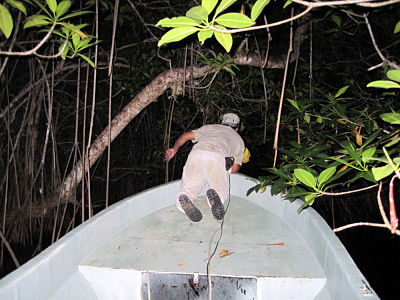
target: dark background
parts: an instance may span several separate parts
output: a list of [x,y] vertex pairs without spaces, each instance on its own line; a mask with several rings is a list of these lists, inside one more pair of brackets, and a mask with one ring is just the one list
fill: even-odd
[[[174,100],[174,91],[170,89],[139,113],[112,143],[110,167],[110,204],[148,188],[163,184],[167,176],[163,153],[166,147],[171,146],[181,133],[205,124],[218,122],[223,113],[233,111],[240,115],[243,122],[240,132],[252,155],[250,162],[240,170],[243,174],[257,178],[268,174],[265,168],[272,167],[274,155],[273,146],[276,119],[283,79],[283,69],[264,69],[264,80],[258,67],[241,66],[239,71],[229,65],[236,75],[221,70],[211,81],[211,76],[196,84],[207,88],[193,89],[188,82],[185,95],[178,93]],[[21,98],[4,120],[0,129],[0,217],[15,209],[19,212],[51,195],[66,174],[70,173],[75,133],[75,117],[78,116],[78,148],[82,149],[83,125],[87,140],[92,100],[84,104],[85,80],[88,71],[88,100],[92,96],[93,68],[86,69],[81,59],[80,95],[78,111],[75,106],[78,87],[78,59],[39,59],[35,57],[10,57],[6,70],[0,79],[0,98],[1,112],[25,89],[29,90],[28,96]],[[290,64],[284,97],[309,103],[309,99],[321,101],[346,85],[350,86],[346,96],[348,118],[360,118],[359,112],[369,107],[371,113],[361,121],[366,126],[376,121],[378,126],[383,126],[379,116],[382,112],[399,111],[399,94],[395,91],[382,91],[367,89],[366,84],[374,80],[385,79],[387,67],[368,69],[382,62],[373,46],[362,14],[367,13],[378,45],[385,56],[396,62],[400,51],[399,35],[392,32],[399,19],[399,6],[394,5],[373,9],[353,7],[314,9],[311,14],[312,26],[302,44],[298,61]],[[201,46],[194,37],[159,48],[156,42],[167,30],[154,26],[161,18],[182,15],[198,2],[183,1],[121,1],[117,28],[112,107],[112,118],[158,75],[172,68],[182,67],[193,63],[214,65],[220,52],[227,59],[224,49],[211,39]],[[400,238],[381,228],[358,227],[336,233],[372,287],[382,299],[397,299],[398,263],[397,254],[400,249]],[[6,227],[5,234],[21,263],[26,261],[51,244],[54,225],[60,228],[61,236],[80,223],[81,215],[76,205],[68,204],[59,211],[53,211],[45,217],[23,222],[18,219]],[[319,198],[313,206],[333,228],[354,222],[382,222],[376,200],[377,188],[367,192],[345,196]],[[93,133],[94,138],[107,126],[109,82],[106,68],[110,52],[114,0],[101,0],[100,4],[99,63],[97,82],[97,92]],[[266,31],[259,31],[234,35],[232,56],[240,43],[246,39],[248,54],[269,51],[270,59],[285,58],[289,39],[289,26],[279,26],[270,29],[272,40],[268,49]],[[300,119],[302,145],[311,146],[317,141],[325,141],[329,129],[313,122],[307,125],[293,107],[285,102],[280,132],[279,148],[288,148],[290,141],[296,140],[296,119]],[[105,207],[107,163],[106,151],[91,169],[91,192],[94,214]],[[45,84],[32,88],[43,76],[42,69],[49,76],[53,97],[53,127],[54,139],[50,139],[43,168],[41,162],[47,127],[48,98]],[[168,180],[179,179],[188,153],[192,147],[188,144],[181,148],[178,157],[169,163]],[[43,36],[43,31],[20,30],[15,50],[27,49]],[[290,10],[283,10],[281,1],[272,1],[265,12],[269,23],[290,17]],[[4,247],[0,273],[2,277],[16,267]],[[335,136],[354,138],[353,126],[335,124]],[[92,33],[94,21],[92,14],[75,21],[89,24],[87,31]],[[366,182],[357,182],[353,185],[336,187],[336,192],[364,187]],[[58,43],[48,43],[42,53],[51,53],[58,47]],[[316,114],[329,115],[313,105],[306,110]],[[381,195],[387,211],[387,180]],[[0,48],[7,49],[10,41],[0,36]],[[73,9],[80,9],[81,1],[73,1]],[[80,185],[76,193],[77,204],[81,201]],[[231,11],[240,11],[241,4],[231,6]],[[264,85],[267,86],[268,98],[265,102]],[[12,153],[16,162],[8,166]],[[278,165],[286,160],[279,154]],[[392,126],[385,129],[393,131],[399,127]],[[37,13],[37,9],[29,9],[30,14]],[[52,73],[59,67],[63,72]],[[93,51],[85,54],[93,58]],[[363,135],[369,135],[363,127]],[[89,194],[86,185],[85,198]],[[83,121],[84,112],[88,118]],[[17,14],[13,11],[15,21]]]

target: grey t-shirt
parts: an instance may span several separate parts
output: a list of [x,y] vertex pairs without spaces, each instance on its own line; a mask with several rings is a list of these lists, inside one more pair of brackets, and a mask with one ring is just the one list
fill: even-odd
[[192,131],[195,136],[193,143],[196,143],[193,148],[193,150],[203,150],[213,152],[220,154],[225,157],[234,157],[235,163],[242,165],[244,150],[245,149],[243,140],[240,136],[234,129],[229,126],[218,124],[214,124],[212,125],[205,125],[197,129]]

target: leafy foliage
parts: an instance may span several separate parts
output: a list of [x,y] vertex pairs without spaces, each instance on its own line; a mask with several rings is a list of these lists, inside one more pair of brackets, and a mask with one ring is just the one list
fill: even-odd
[[[350,187],[356,181],[375,183],[386,178],[399,169],[400,165],[400,152],[398,146],[400,139],[398,130],[384,124],[399,125],[399,112],[381,114],[382,124],[375,123],[375,127],[367,129],[365,125],[368,121],[369,110],[377,110],[369,106],[367,110],[361,111],[354,108],[359,104],[353,98],[342,98],[350,86],[345,86],[337,91],[335,95],[325,94],[325,99],[316,99],[312,101],[313,105],[305,104],[301,101],[288,100],[291,108],[295,110],[295,116],[303,121],[306,126],[310,125],[338,133],[334,136],[325,133],[326,138],[318,134],[318,143],[310,146],[304,146],[294,142],[288,142],[293,147],[289,149],[279,149],[283,156],[285,163],[278,168],[268,169],[275,177],[260,177],[256,186],[248,191],[255,192],[272,182],[272,194],[282,193],[289,201],[300,197],[304,202],[299,211],[313,204],[316,198],[322,196],[326,190],[331,190],[338,185]],[[400,71],[390,69],[387,73],[388,80],[368,84],[369,87],[387,88],[396,84],[399,79]],[[321,115],[317,115],[312,109],[320,107]],[[362,137],[361,133],[362,129],[366,131]],[[314,118],[306,118],[307,115]]]
[[[43,31],[63,38],[57,41],[60,43],[58,55],[65,59],[77,55],[81,57],[94,67],[92,60],[81,52],[97,43],[92,36],[86,34],[81,30],[89,24],[75,25],[68,20],[91,13],[90,11],[84,10],[69,13],[72,4],[71,0],[64,0],[57,2],[57,0],[46,0],[44,5],[40,0],[33,0],[31,1],[25,1],[41,10],[42,13],[28,16],[24,25],[24,29],[39,28],[43,28]],[[0,31],[4,34],[6,38],[10,37],[14,26],[12,17],[9,11],[4,5],[0,4]],[[11,6],[27,15],[27,10],[23,2],[12,0],[6,0]],[[68,56],[69,52],[72,55]]]
[[[256,20],[269,2],[269,0],[257,0],[252,7],[251,12],[250,18],[243,13],[231,12],[221,14],[238,1],[236,0],[203,0],[201,6],[196,6],[189,9],[184,17],[165,18],[159,21],[155,26],[168,27],[174,27],[163,35],[157,46],[169,43],[179,41],[195,33],[198,33],[198,40],[203,43],[214,35],[216,39],[224,48],[228,53],[231,50],[233,42],[232,34],[226,28],[247,28],[253,26]],[[209,15],[215,10],[214,14],[211,16]]]

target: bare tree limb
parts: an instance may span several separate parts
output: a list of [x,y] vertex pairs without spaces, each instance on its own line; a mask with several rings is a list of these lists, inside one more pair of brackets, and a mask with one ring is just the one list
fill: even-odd
[[5,245],[9,252],[17,268],[21,265],[20,264],[15,254],[6,238],[3,234],[1,230],[0,231],[0,237],[2,241]]
[[[382,63],[377,66],[387,65],[398,70],[400,70],[400,66],[388,60],[382,53],[379,48],[377,44],[370,24],[368,18],[366,14],[363,15],[365,21],[367,25],[368,30],[374,47],[377,53],[381,59],[382,61]],[[375,69],[377,67],[375,66],[376,67],[371,67],[369,70]]]
[[[77,187],[81,182],[84,175],[103,153],[108,146],[135,117],[145,108],[152,103],[168,89],[173,87],[177,84],[182,84],[185,80],[200,78],[215,72],[214,70],[210,70],[209,66],[193,65],[188,67],[172,69],[164,72],[159,75],[154,79],[137,95],[133,98],[99,135],[88,150],[87,160],[85,162],[85,156],[81,158],[67,176],[59,188],[46,198],[45,203],[33,203],[29,211],[9,211],[6,223],[11,223],[20,218],[24,219],[41,217],[43,214],[46,215],[59,204],[75,203],[75,192]],[[234,62],[238,65],[242,65],[256,67],[263,67],[265,62],[258,54],[246,55],[243,53],[237,53],[234,58]],[[297,53],[303,40],[305,39],[309,22],[304,22],[296,31],[293,42],[294,46],[293,50]],[[269,57],[266,68],[284,68],[286,64],[286,56]]]
[[35,47],[30,50],[21,52],[4,51],[0,51],[0,55],[17,56],[28,56],[33,54],[37,55],[37,50],[39,50],[42,45],[49,39],[57,23],[58,22],[54,21],[51,27],[47,33],[44,37]]

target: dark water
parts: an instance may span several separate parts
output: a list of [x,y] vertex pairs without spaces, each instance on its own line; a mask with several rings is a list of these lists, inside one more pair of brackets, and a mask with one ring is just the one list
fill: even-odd
[[355,229],[349,229],[347,233],[337,233],[337,234],[357,265],[379,297],[384,300],[389,299],[400,299],[400,294],[399,290],[400,278],[399,274],[400,268],[399,256],[400,250],[400,237],[391,234],[389,230],[377,228],[364,227]]
[[[400,263],[399,259],[400,247],[400,236],[391,233],[389,229],[375,227],[363,226],[359,226],[335,233],[346,248],[356,264],[368,281],[370,285],[382,300],[395,300],[400,299],[400,294],[398,290],[400,282]],[[314,208],[318,211],[332,228],[356,222],[364,222],[383,223],[376,200],[376,191],[373,191],[360,197],[344,197],[340,200],[336,199],[322,199],[328,202]],[[383,195],[383,202],[388,215],[387,201]]]

